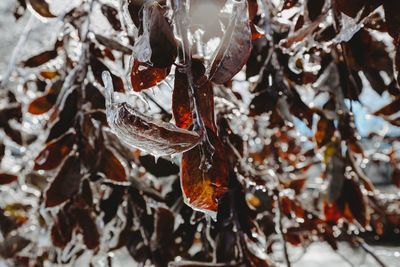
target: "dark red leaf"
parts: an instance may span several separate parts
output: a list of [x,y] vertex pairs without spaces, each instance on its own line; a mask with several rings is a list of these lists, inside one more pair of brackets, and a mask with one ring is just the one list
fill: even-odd
[[217,136],[210,131],[210,141],[214,147],[215,151],[212,157],[210,170],[206,171],[201,169],[201,154],[200,145],[184,153],[183,154],[181,164],[181,180],[182,190],[185,197],[185,202],[194,209],[209,212],[216,212],[217,210],[219,198],[227,191],[228,168],[227,161],[223,146]]
[[124,194],[125,194],[125,189],[124,189],[120,187],[115,187],[114,189],[113,187],[111,194],[106,199],[102,199],[100,202],[100,208],[104,213],[103,221],[106,224],[112,220],[115,216],[117,213],[119,205],[122,203]]
[[118,92],[124,92],[124,84],[122,79],[111,72],[108,67],[96,57],[92,56],[91,58],[90,56],[90,65],[94,76],[97,82],[104,86],[102,78],[102,73],[105,71],[109,71],[112,79],[114,89]]
[[47,4],[46,0],[28,0],[28,2],[34,11],[41,16],[47,18],[52,18],[57,17],[51,13],[49,7],[48,2]]
[[170,71],[170,68],[159,68],[153,67],[145,63],[142,63],[136,60],[135,59],[132,65],[131,76],[131,83],[134,91],[139,92],[143,90],[143,89],[147,89],[156,85],[167,77]]
[[247,9],[247,1],[242,1],[234,6],[233,16],[221,42],[214,55],[209,73],[210,80],[216,83],[221,84],[225,83],[232,79],[242,68],[246,63],[250,55],[252,46],[252,38]]
[[397,98],[392,102],[378,110],[373,113],[375,115],[379,115],[388,116],[392,115],[396,113],[400,110],[400,97],[398,98]]
[[99,34],[95,34],[95,37],[98,42],[104,46],[109,48],[110,49],[119,51],[125,54],[132,54],[132,49],[119,43],[119,42],[115,40]]
[[321,14],[322,9],[325,3],[325,0],[308,0],[307,2],[307,6],[309,19],[313,21],[314,20],[320,16]]
[[391,179],[393,184],[400,188],[400,168],[394,168],[392,173],[391,175]]
[[94,249],[98,247],[99,245],[100,240],[100,236],[96,225],[90,213],[87,209],[77,209],[76,212],[76,216],[77,224],[81,231],[82,231],[84,244],[85,244],[88,249]]
[[113,107],[112,117],[109,118],[109,122],[117,136],[129,144],[157,156],[170,155],[176,153],[180,153],[192,148],[199,142],[200,137],[196,132],[190,131],[184,129],[178,128],[173,124],[155,120],[135,110],[126,103],[123,103]]
[[61,168],[58,172],[48,188],[45,193],[45,203],[46,207],[53,207],[59,205],[64,202],[68,200],[74,196],[79,192],[81,180],[80,165],[79,158],[75,155],[70,155],[64,162]]
[[65,207],[58,212],[57,216],[53,225],[51,229],[51,238],[54,245],[58,247],[63,248],[71,241],[73,230],[75,226],[76,222],[74,217],[73,214],[69,213],[70,206],[66,205]]
[[324,146],[329,143],[334,135],[335,131],[335,126],[333,121],[328,119],[327,119],[323,114],[317,124],[317,130],[315,134],[315,139],[319,148],[323,147]]
[[398,15],[400,12],[400,2],[396,1],[388,0],[383,0],[383,6],[385,14],[385,19],[386,21],[389,34],[393,37],[395,43],[399,43],[400,41],[399,39],[400,35],[400,18]]
[[0,185],[4,185],[14,182],[18,180],[18,176],[12,174],[6,173],[1,172],[0,175]]
[[34,169],[37,170],[50,170],[56,168],[72,150],[75,140],[75,132],[68,132],[60,137],[48,143],[45,148],[41,151],[34,161],[35,162]]
[[166,19],[163,14],[164,10],[158,3],[154,3],[149,9],[150,22],[150,35],[151,57],[151,62],[155,68],[170,68],[174,62],[177,55],[177,43],[171,26]]
[[44,95],[39,97],[34,100],[29,104],[28,108],[28,112],[35,115],[39,115],[45,113],[51,109],[54,105],[58,96],[55,94],[46,94]]
[[356,16],[361,10],[364,7],[368,0],[355,0],[351,1],[343,0],[336,0],[335,2],[337,10],[353,18],[357,17]]
[[106,149],[103,153],[101,162],[99,168],[100,166],[100,170],[106,177],[106,178],[110,180],[118,183],[125,182],[127,181],[127,177],[126,173],[125,168],[121,162],[117,157],[114,152],[113,153],[110,149]]
[[150,155],[139,156],[139,160],[141,164],[147,171],[148,172],[156,176],[157,177],[163,177],[173,175],[175,175],[179,173],[179,167],[170,161],[166,159],[162,158],[155,159],[154,156]]
[[0,243],[0,254],[3,258],[7,259],[12,258],[19,252],[31,243],[31,241],[22,237],[19,235],[13,235],[3,239],[5,240]]
[[33,67],[37,67],[57,57],[58,54],[56,50],[48,50],[50,51],[45,51],[28,59],[22,63],[24,65],[22,66],[33,68]]
[[298,0],[285,0],[285,1],[283,5],[282,10],[288,9],[293,7],[294,6],[298,3]]
[[121,25],[120,21],[118,17],[118,10],[113,7],[107,4],[103,4],[101,7],[101,11],[103,14],[107,19],[113,28],[117,31],[121,31]]

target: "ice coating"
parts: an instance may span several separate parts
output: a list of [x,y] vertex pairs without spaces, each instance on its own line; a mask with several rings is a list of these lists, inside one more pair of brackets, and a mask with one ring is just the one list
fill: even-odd
[[227,30],[213,58],[213,63],[211,68],[209,71],[209,77],[213,82],[221,84],[228,81],[241,70],[250,55],[252,46],[251,37],[251,32],[247,7],[247,1],[233,1],[233,14]]
[[141,62],[149,62],[151,58],[152,52],[150,44],[150,31],[149,33],[150,25],[151,15],[149,12],[149,7],[148,9],[147,7],[143,9],[143,31],[142,35],[139,36],[133,48],[133,57],[136,59]]
[[157,157],[169,155],[186,151],[197,145],[200,140],[200,135],[195,132],[179,128],[172,124],[155,120],[135,110],[128,103],[116,103],[114,102],[111,78],[108,72],[103,72],[103,79],[106,89],[106,112],[109,125],[115,134],[126,143],[149,153]]

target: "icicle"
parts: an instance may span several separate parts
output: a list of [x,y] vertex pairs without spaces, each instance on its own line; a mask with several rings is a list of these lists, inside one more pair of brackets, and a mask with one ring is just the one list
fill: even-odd
[[139,61],[142,62],[150,62],[151,58],[152,52],[150,44],[150,24],[151,16],[150,9],[146,7],[143,10],[143,32],[141,36],[139,36],[133,48],[133,57]]

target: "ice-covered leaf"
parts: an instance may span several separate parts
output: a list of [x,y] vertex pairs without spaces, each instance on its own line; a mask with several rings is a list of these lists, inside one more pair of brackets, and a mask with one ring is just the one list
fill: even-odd
[[42,52],[41,53],[34,56],[22,62],[23,66],[33,68],[33,67],[37,67],[57,57],[58,54],[56,50],[50,50]]
[[103,4],[101,7],[101,11],[113,28],[117,31],[121,31],[122,29],[120,21],[118,16],[118,12],[116,8],[112,7],[112,6],[107,4]]
[[64,159],[70,153],[73,148],[73,145],[75,141],[75,132],[71,131],[64,134],[58,138],[49,142],[45,147],[34,160],[35,163],[34,168],[36,170],[50,170],[56,168]]
[[181,180],[182,190],[185,198],[185,202],[194,209],[213,214],[217,211],[219,198],[227,191],[228,167],[227,159],[224,150],[222,143],[216,135],[210,131],[209,134],[209,139],[215,150],[210,163],[210,168],[206,170],[201,169],[202,155],[200,145],[184,153],[183,154],[181,164]]
[[8,259],[12,258],[19,252],[31,243],[31,241],[19,235],[13,235],[4,239],[0,244],[0,256],[3,258]]
[[[102,74],[105,70],[106,71],[110,72],[109,68],[101,61],[97,58],[93,56],[91,57],[90,58],[90,65],[94,76],[97,82],[98,82],[103,86],[104,86],[102,78]],[[120,92],[124,92],[124,84],[122,79],[118,76],[112,73],[111,74],[113,85],[116,91]]]
[[208,72],[210,80],[216,83],[221,84],[233,79],[231,78],[238,73],[246,63],[250,55],[252,47],[252,38],[247,7],[247,0],[242,0],[238,2],[234,1],[234,7],[232,17],[229,23],[229,25],[219,46],[214,54],[211,66]]
[[142,63],[137,60],[134,60],[131,71],[131,81],[132,87],[134,91],[139,92],[143,90],[143,89],[147,89],[156,85],[167,77],[170,71],[170,68],[159,68],[153,67],[145,63]]
[[317,130],[315,134],[315,139],[317,143],[318,147],[322,147],[329,143],[331,140],[334,134],[335,130],[334,121],[328,119],[323,115],[322,115],[319,120],[317,124]]
[[49,8],[49,6],[46,0],[28,0],[29,5],[30,5],[35,12],[39,15],[46,18],[52,18],[56,17],[56,16],[52,14]]
[[110,180],[118,183],[125,182],[127,181],[127,177],[125,168],[124,166],[115,154],[114,152],[109,149],[107,149],[103,152],[102,157],[102,159],[99,167],[100,167],[101,172],[106,176],[106,178]]
[[399,38],[400,36],[400,18],[398,15],[400,11],[400,2],[396,1],[387,0],[383,0],[383,6],[385,14],[385,18],[389,33],[396,43],[400,42]]
[[374,112],[374,115],[379,115],[388,116],[392,115],[396,113],[400,110],[400,96],[393,101],[385,106]]
[[0,185],[4,185],[9,184],[18,180],[18,176],[15,176],[17,175],[1,172],[0,173]]
[[82,209],[80,208],[76,210],[76,220],[77,224],[81,231],[83,235],[83,241],[87,248],[90,249],[95,249],[99,246],[100,240],[100,235],[96,225],[93,219],[89,210],[87,209]]
[[45,203],[46,207],[53,207],[59,205],[75,196],[79,192],[81,180],[80,165],[80,161],[78,156],[72,153],[65,161],[48,188],[45,193]]

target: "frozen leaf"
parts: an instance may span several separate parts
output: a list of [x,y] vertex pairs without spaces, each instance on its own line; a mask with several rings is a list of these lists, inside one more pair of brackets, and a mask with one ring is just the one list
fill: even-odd
[[322,115],[319,120],[317,124],[317,130],[315,134],[315,139],[319,148],[323,147],[324,146],[330,142],[335,132],[335,128],[334,123],[333,121],[328,119],[323,115]]
[[102,199],[100,202],[100,208],[104,213],[104,215],[103,220],[105,224],[109,223],[116,215],[118,210],[119,205],[121,205],[124,199],[123,197],[125,193],[125,189],[121,187],[116,187],[112,189],[111,193],[106,199]]
[[70,207],[69,205],[66,205],[58,212],[54,223],[51,229],[51,239],[54,245],[58,247],[63,248],[71,241],[73,230],[75,228],[76,222],[74,217],[73,214],[69,213]]
[[[90,58],[90,65],[94,76],[97,82],[98,82],[103,86],[104,86],[102,78],[102,74],[105,70],[106,71],[110,72],[109,68],[102,62],[97,58],[93,56],[91,57]],[[116,75],[112,73],[111,74],[113,86],[117,92],[124,92],[124,84],[122,79]]]
[[183,152],[192,148],[200,141],[200,136],[195,132],[181,129],[172,124],[161,121],[157,121],[135,110],[126,103],[122,103],[118,104],[114,103],[113,91],[110,74],[104,73],[104,81],[106,85],[107,95],[106,99],[107,115],[107,119],[115,134],[122,140],[131,145],[156,156],[160,156]]
[[120,21],[118,16],[118,12],[117,9],[107,4],[103,4],[101,7],[101,11],[103,14],[107,19],[113,28],[117,31],[121,31],[122,30]]
[[0,173],[0,185],[4,185],[9,184],[18,180],[18,176],[12,174],[1,172]]
[[227,160],[222,143],[215,134],[210,131],[209,134],[209,138],[211,143],[215,149],[215,151],[212,157],[210,167],[207,171],[200,168],[202,158],[200,146],[198,146],[184,153],[183,154],[181,164],[181,180],[182,190],[185,198],[185,202],[194,209],[197,210],[212,214],[217,211],[218,203],[219,198],[227,191],[228,167]]
[[100,240],[100,236],[96,225],[88,209],[80,209],[80,208],[76,210],[76,220],[77,224],[81,231],[83,236],[83,241],[87,248],[90,249],[96,249],[99,245]]
[[131,80],[132,88],[137,92],[150,88],[156,85],[167,77],[170,71],[170,68],[159,68],[153,67],[145,63],[142,63],[137,60],[134,60],[132,65],[131,74]]
[[174,230],[175,218],[173,213],[168,209],[161,207],[157,209],[154,228],[155,230],[151,239],[153,246],[160,249],[166,250],[173,244],[174,240]]
[[54,111],[53,116],[54,114],[58,115],[56,121],[52,123],[50,131],[48,136],[46,142],[49,142],[54,139],[59,137],[69,130],[73,125],[74,119],[77,113],[78,93],[77,88],[74,88],[69,94],[65,96],[65,99],[60,111]]
[[342,12],[348,16],[355,18],[368,1],[369,0],[355,0],[351,1],[343,0],[337,0],[336,2],[335,0],[336,7],[338,11]]
[[130,54],[132,53],[132,49],[122,44],[115,40],[99,34],[95,34],[95,37],[98,42],[103,45],[109,48],[114,50],[119,51],[125,54]]
[[5,238],[0,244],[0,254],[3,258],[8,259],[13,257],[31,243],[31,241],[22,237],[19,235],[15,235]]
[[294,6],[298,3],[298,0],[285,0],[283,5],[282,10],[288,9],[293,7]]
[[327,197],[329,202],[332,203],[339,199],[341,195],[343,190],[343,186],[345,179],[345,171],[346,165],[344,159],[339,153],[337,150],[330,158],[328,163],[326,173],[327,171],[327,178],[329,182]]
[[121,162],[115,154],[114,152],[109,149],[107,149],[103,152],[102,157],[102,159],[99,168],[100,166],[100,171],[105,175],[107,179],[111,180],[111,181],[119,183],[127,181],[127,177],[124,165]]
[[238,73],[246,63],[250,55],[252,44],[252,38],[247,9],[247,1],[243,0],[239,2],[234,2],[234,8],[231,20],[222,40],[213,57],[211,67],[208,74],[211,81],[220,84],[224,83],[232,79],[232,77]]
[[400,188],[400,168],[394,168],[391,175],[391,180],[393,184]]
[[179,173],[179,167],[175,164],[168,160],[163,158],[159,158],[156,160],[154,156],[150,155],[139,156],[139,160],[141,164],[146,170],[147,171],[157,177],[163,177],[173,175],[175,175]]
[[393,101],[387,105],[378,110],[374,112],[374,115],[379,115],[388,116],[392,115],[396,113],[400,110],[400,97],[398,98],[397,98]]
[[34,100],[29,104],[28,108],[28,112],[35,115],[39,115],[45,113],[51,109],[54,105],[58,96],[55,94],[46,94],[44,95],[39,97]]
[[45,193],[45,203],[46,207],[53,207],[59,205],[75,196],[79,192],[81,180],[80,165],[80,161],[76,154],[71,154],[65,161],[48,188]]
[[173,124],[160,121],[156,121],[152,118],[140,113],[136,111],[126,103],[115,105],[110,110],[107,110],[109,124],[115,133],[120,139],[129,144],[156,156],[164,156],[183,152],[192,148],[199,142],[200,136],[195,132],[178,128]]
[[70,153],[73,148],[76,136],[74,130],[66,133],[58,138],[49,142],[45,147],[34,160],[35,161],[34,170],[50,170],[56,168],[64,159]]
[[400,36],[400,18],[398,15],[400,11],[400,4],[398,1],[384,0],[383,1],[383,6],[385,14],[385,18],[387,25],[388,31],[389,33],[396,43],[400,42],[399,38]]
[[307,6],[309,19],[313,21],[314,20],[320,16],[321,14],[322,9],[325,3],[325,0],[308,0],[307,2]]
[[46,18],[52,18],[56,17],[56,16],[52,14],[49,8],[49,6],[46,0],[28,0],[29,5],[30,5],[35,12],[39,15]]
[[37,67],[57,57],[58,54],[56,50],[50,50],[42,52],[41,53],[30,58],[26,60],[22,63],[24,65],[22,66],[33,68],[33,67]]

